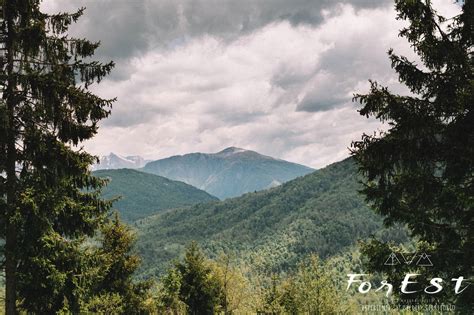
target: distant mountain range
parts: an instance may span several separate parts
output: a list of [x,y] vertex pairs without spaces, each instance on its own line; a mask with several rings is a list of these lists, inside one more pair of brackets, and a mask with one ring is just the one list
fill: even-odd
[[135,220],[154,214],[159,213],[166,209],[192,205],[199,203],[219,200],[205,192],[182,182],[175,181],[159,176],[130,169],[118,169],[116,170],[100,170],[93,172],[93,175],[103,178],[108,178],[110,181],[103,191],[103,197],[109,199],[121,196],[122,198],[114,203],[113,208],[118,210],[122,219],[130,223]]
[[239,196],[248,192],[252,192],[274,187],[300,176],[313,172],[312,168],[263,155],[256,152],[234,147],[230,147],[217,153],[193,153],[171,157],[147,163],[142,169],[143,171],[186,183],[205,191],[221,199]]
[[212,154],[194,153],[148,162],[140,156],[122,156],[112,153],[101,158],[100,164],[94,165],[93,174],[99,177],[106,177],[111,180],[103,194],[104,198],[123,197],[115,203],[114,208],[118,209],[123,219],[129,222],[169,209],[238,196],[248,192],[258,191],[274,187],[297,177],[315,171],[308,167],[262,155],[257,152],[231,147],[220,152]]
[[123,156],[113,153],[108,154],[110,155],[100,157],[100,163],[93,165],[92,170],[111,169],[117,169],[126,168],[133,169],[142,168],[150,160],[146,160],[139,156]]
[[[246,265],[266,273],[287,270],[294,267],[301,258],[310,253],[316,253],[323,258],[341,253],[355,245],[358,239],[363,239],[373,234],[392,239],[402,239],[406,237],[403,230],[387,230],[383,228],[382,218],[369,209],[362,197],[358,192],[361,187],[356,166],[352,159],[347,159],[269,190],[246,194],[241,197],[184,208],[171,210],[137,221],[138,239],[137,248],[143,259],[143,266],[141,276],[158,276],[168,267],[170,261],[182,255],[185,245],[194,240],[201,244],[210,255],[225,252],[233,255]],[[211,157],[200,155],[193,155],[193,159],[206,161]],[[234,149],[221,152],[220,156],[237,154]],[[254,157],[254,153],[244,153]]]

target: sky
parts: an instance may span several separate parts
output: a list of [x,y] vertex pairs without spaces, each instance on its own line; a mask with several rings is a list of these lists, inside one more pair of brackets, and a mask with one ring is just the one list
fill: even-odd
[[[379,122],[359,115],[360,104],[352,102],[353,93],[367,93],[370,78],[388,87],[394,92],[403,94],[407,92],[398,82],[397,74],[391,69],[387,53],[391,47],[399,54],[417,60],[408,43],[397,35],[406,22],[396,20],[393,1],[383,0],[242,0],[238,1],[212,0],[44,0],[42,6],[45,12],[72,11],[79,7],[86,7],[85,15],[70,30],[70,35],[102,42],[94,57],[101,61],[113,60],[117,65],[109,77],[91,88],[93,92],[105,98],[118,97],[110,117],[102,122],[95,138],[84,143],[86,150],[97,155],[106,155],[112,152],[123,155],[139,155],[147,159],[156,159],[193,152],[216,152],[231,146],[253,150],[263,154],[317,168],[348,157],[351,141],[360,139],[360,135],[387,128]],[[432,1],[440,14],[452,16],[459,12],[459,7],[451,0]]]

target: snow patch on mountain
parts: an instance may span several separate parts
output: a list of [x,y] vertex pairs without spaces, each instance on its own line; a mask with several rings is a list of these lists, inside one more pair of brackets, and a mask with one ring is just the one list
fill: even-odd
[[111,169],[117,169],[126,168],[135,169],[143,167],[150,160],[146,160],[140,156],[124,156],[113,153],[108,154],[110,155],[100,157],[99,163],[93,165],[92,170]]

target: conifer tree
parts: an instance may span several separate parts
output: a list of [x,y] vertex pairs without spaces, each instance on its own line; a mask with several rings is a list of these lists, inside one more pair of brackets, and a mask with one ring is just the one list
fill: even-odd
[[159,284],[158,289],[157,305],[160,313],[173,314],[180,314],[185,313],[187,307],[185,303],[180,300],[180,292],[182,280],[181,274],[179,272],[175,267],[171,267],[168,271],[166,275],[162,278]]
[[151,298],[149,293],[152,283],[149,281],[134,281],[132,277],[139,266],[140,262],[140,258],[132,252],[136,237],[128,227],[120,222],[118,215],[115,213],[114,218],[108,222],[101,228],[102,236],[101,244],[96,253],[103,260],[100,264],[101,271],[100,280],[95,286],[92,292],[93,296],[111,296],[119,297],[123,305],[121,314],[141,314],[150,312],[152,308]]
[[187,312],[193,314],[205,314],[216,313],[220,314],[249,313],[254,311],[255,305],[249,282],[240,271],[232,264],[228,255],[221,254],[217,260],[205,259],[196,244],[190,244],[187,254],[183,261],[176,263],[159,282],[157,303],[160,313],[175,314],[182,314]]
[[[408,227],[412,235],[430,248],[434,263],[432,271],[436,276],[449,278],[460,276],[474,280],[474,113],[473,48],[474,26],[474,1],[459,1],[460,14],[450,19],[440,16],[431,5],[429,0],[419,1],[397,0],[395,4],[399,19],[406,20],[409,25],[400,31],[400,36],[408,40],[420,58],[422,66],[389,50],[389,57],[401,83],[411,91],[411,95],[397,95],[375,82],[371,83],[370,93],[354,97],[363,104],[360,114],[369,117],[374,117],[389,124],[389,129],[381,134],[363,135],[362,140],[353,143],[355,158],[367,180],[363,193],[378,213],[384,215],[386,225],[402,224]],[[455,297],[460,306],[473,310],[474,290],[470,289]],[[379,252],[391,253],[386,247],[371,243],[365,252],[374,257],[380,257]],[[382,269],[384,264],[377,264]]]
[[83,61],[93,55],[99,44],[83,39],[70,38],[67,34],[68,27],[79,19],[85,9],[72,13],[47,14],[40,12],[40,0],[3,0],[0,2],[3,15],[1,26],[1,41],[2,49],[0,85],[2,95],[0,103],[0,175],[1,235],[4,239],[4,247],[6,286],[6,314],[16,314],[19,306],[27,311],[45,314],[51,314],[68,305],[73,312],[78,311],[81,287],[88,271],[82,267],[87,258],[81,246],[84,237],[93,235],[110,206],[109,202],[101,200],[99,189],[104,182],[92,176],[88,168],[96,159],[78,146],[97,132],[97,123],[108,116],[113,100],[102,99],[89,91],[89,85],[99,81],[111,71],[113,63],[102,64],[96,61]]
[[222,303],[220,292],[222,291],[218,283],[211,273],[212,271],[196,242],[192,242],[187,249],[183,261],[176,264],[176,269],[179,273],[181,278],[181,282],[179,294],[180,298],[186,305],[190,314],[213,314]]

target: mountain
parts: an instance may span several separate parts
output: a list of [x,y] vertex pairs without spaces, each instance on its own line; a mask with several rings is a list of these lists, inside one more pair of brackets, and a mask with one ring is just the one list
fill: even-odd
[[212,154],[198,153],[193,153],[180,156],[175,156],[147,163],[142,171],[163,176],[175,180],[181,181],[194,186],[222,199],[239,196],[246,193],[274,187],[300,176],[313,172],[315,170],[308,167],[262,155],[257,152],[231,147],[220,152]]
[[274,188],[254,193],[249,193],[237,198],[172,210],[135,222],[139,235],[137,248],[143,258],[143,265],[141,276],[157,276],[167,268],[169,262],[182,254],[184,246],[194,239],[206,249],[209,255],[216,255],[220,252],[232,253],[246,265],[263,272],[277,272],[294,267],[300,259],[309,253],[316,252],[323,258],[338,254],[354,246],[358,239],[363,239],[374,233],[403,239],[404,233],[398,230],[388,231],[383,229],[382,219],[369,208],[357,191],[361,188],[355,164],[350,158]]
[[149,161],[139,156],[122,156],[112,153],[108,154],[110,155],[100,157],[100,160],[98,164],[93,165],[92,170],[111,169],[116,169],[127,168],[134,169],[141,168],[146,165]]
[[197,203],[213,201],[218,199],[203,191],[184,183],[167,179],[167,178],[130,169],[119,169],[115,170],[101,170],[93,172],[93,175],[103,178],[108,178],[110,181],[103,191],[103,197],[109,199],[119,196],[123,197],[114,203],[114,208],[118,210],[122,219],[129,222],[154,214],[167,209],[197,204]]

